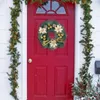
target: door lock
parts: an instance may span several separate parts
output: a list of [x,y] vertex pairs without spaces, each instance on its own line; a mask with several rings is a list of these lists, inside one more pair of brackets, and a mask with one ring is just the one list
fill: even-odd
[[28,60],[28,63],[32,63],[32,59],[30,57]]

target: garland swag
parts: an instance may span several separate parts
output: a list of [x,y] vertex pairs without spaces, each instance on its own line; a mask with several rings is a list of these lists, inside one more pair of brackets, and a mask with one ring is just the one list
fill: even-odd
[[11,24],[10,33],[11,31],[10,38],[9,44],[10,42],[9,48],[9,52],[11,63],[9,67],[11,70],[10,74],[9,72],[8,74],[11,87],[12,90],[11,91],[10,95],[12,95],[13,96],[15,100],[19,100],[17,95],[18,81],[17,83],[18,77],[18,69],[17,69],[20,64],[19,60],[20,56],[20,54],[17,48],[17,44],[20,43],[20,37],[19,28],[18,30],[19,25],[17,19],[19,16],[21,11],[21,7],[20,3],[21,5],[21,0],[13,0],[13,3],[14,7],[10,7],[11,11],[11,22],[10,22]]
[[[83,13],[84,16],[82,20],[83,20],[84,24],[83,23],[81,32],[82,36],[82,40],[80,42],[83,46],[84,61],[85,61],[80,70],[79,76],[80,80],[76,79],[77,80],[75,84],[73,86],[73,94],[79,97],[93,96],[92,95],[93,91],[92,86],[92,77],[88,71],[89,69],[90,62],[92,58],[92,52],[91,54],[93,47],[91,36],[92,34],[91,29],[93,28],[91,24],[90,25],[90,21],[92,17],[90,14],[92,10],[91,11],[91,6],[90,6],[92,2],[91,0],[60,0],[63,2],[70,2],[79,4],[79,2],[84,12]],[[20,64],[19,60],[20,56],[20,54],[17,48],[17,44],[20,43],[20,39],[19,26],[17,19],[19,16],[21,12],[21,4],[23,0],[13,0],[13,5],[15,6],[10,8],[11,10],[11,27],[10,31],[11,33],[9,49],[9,54],[11,58],[11,63],[9,67],[11,70],[10,74],[9,72],[8,74],[10,82],[11,88],[12,89],[10,94],[14,99],[15,100],[19,100],[18,97],[17,92],[18,84],[17,79],[18,81],[18,69],[17,69]],[[38,0],[38,4],[39,3],[43,5],[47,3],[47,1]],[[26,4],[30,1],[30,0],[24,0]],[[37,2],[37,0],[31,0],[33,2],[31,3]],[[90,98],[89,98],[89,100],[95,100]],[[86,100],[85,98],[84,100]]]
[[91,36],[92,34],[91,29],[94,29],[90,23],[91,18],[92,18],[91,14],[90,14],[92,10],[91,9],[91,5],[92,1],[91,0],[87,0],[87,2],[85,3],[81,3],[81,7],[83,10],[83,14],[84,16],[82,20],[84,24],[80,27],[82,27],[81,33],[82,37],[82,40],[79,42],[82,44],[83,48],[83,52],[82,52],[84,55],[84,63],[82,64],[82,68],[80,69],[79,76],[80,79],[76,78],[76,82],[73,86],[73,94],[79,97],[80,99],[77,100],[99,100],[94,97],[96,97],[94,87],[92,85],[92,77],[88,71],[89,71],[89,67],[91,62],[91,60],[93,57],[92,50],[94,46],[93,47]]

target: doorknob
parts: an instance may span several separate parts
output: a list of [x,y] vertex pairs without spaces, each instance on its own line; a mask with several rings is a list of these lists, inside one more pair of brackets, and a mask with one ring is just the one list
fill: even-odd
[[28,63],[32,63],[32,59],[30,57],[28,60]]

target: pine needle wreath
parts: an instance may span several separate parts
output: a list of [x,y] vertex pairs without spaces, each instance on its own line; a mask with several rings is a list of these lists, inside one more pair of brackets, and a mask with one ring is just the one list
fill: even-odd
[[[59,23],[55,21],[50,20],[48,21],[43,22],[41,26],[39,28],[38,37],[42,46],[45,48],[54,49],[63,47],[66,39],[66,34],[63,26],[59,24]],[[51,39],[49,35],[50,33],[51,31],[54,35],[53,39],[52,37]]]

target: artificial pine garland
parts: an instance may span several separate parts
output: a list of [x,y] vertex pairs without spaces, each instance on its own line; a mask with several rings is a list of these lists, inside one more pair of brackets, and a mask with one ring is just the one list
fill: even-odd
[[[48,0],[25,0],[25,4],[29,3],[29,2],[33,3],[37,2],[43,5],[47,4]],[[62,2],[66,2],[64,3],[69,2],[80,4],[78,3],[82,2],[83,3],[87,1],[88,0],[59,0]]]
[[75,95],[81,98],[84,98],[84,100],[98,100],[94,97],[96,96],[95,93],[94,87],[92,85],[92,77],[88,71],[89,71],[89,67],[91,62],[92,57],[93,59],[92,51],[93,47],[94,47],[92,43],[91,35],[92,35],[91,29],[93,29],[92,25],[90,23],[91,18],[92,18],[91,14],[90,14],[92,10],[91,9],[91,5],[92,1],[90,0],[85,1],[87,2],[81,3],[81,7],[83,10],[83,14],[84,16],[82,20],[84,23],[81,27],[82,27],[81,34],[82,36],[82,40],[80,42],[83,46],[83,52],[82,52],[84,55],[84,62],[81,69],[80,68],[79,77],[80,79],[77,78],[76,80],[78,81],[74,84],[73,89],[73,91],[74,95]]
[[10,74],[9,72],[8,74],[11,87],[12,90],[11,91],[10,95],[12,95],[13,96],[15,100],[19,100],[17,95],[18,81],[17,83],[18,77],[18,69],[17,69],[20,64],[19,60],[20,56],[20,54],[17,48],[17,44],[20,43],[20,37],[19,28],[18,30],[19,25],[17,19],[19,16],[21,11],[21,7],[20,3],[21,5],[21,0],[13,0],[13,6],[15,7],[10,7],[11,11],[11,23],[10,21],[11,25],[10,33],[11,31],[10,38],[9,44],[10,42],[9,48],[9,52],[11,63],[9,67],[11,70]]
[[[68,2],[77,3],[77,4],[81,3],[81,6],[84,12],[84,14],[83,12],[84,18],[82,19],[84,23],[84,25],[82,25],[83,29],[81,31],[82,36],[82,40],[80,42],[83,46],[84,47],[83,49],[84,59],[85,61],[81,69],[80,70],[79,77],[80,75],[80,80],[77,79],[77,81],[74,85],[73,87],[73,91],[74,95],[76,95],[80,97],[91,96],[93,96],[94,92],[92,86],[92,78],[88,71],[89,69],[90,62],[92,58],[92,52],[91,54],[93,47],[91,36],[92,34],[91,29],[93,28],[91,24],[90,25],[90,21],[92,17],[90,14],[91,10],[92,11],[90,6],[92,2],[91,0],[60,0],[63,2]],[[10,8],[11,10],[11,30],[10,28],[11,33],[9,49],[9,54],[11,58],[11,63],[9,67],[11,69],[11,73],[8,73],[10,82],[11,88],[12,89],[10,95],[12,95],[13,96],[15,100],[19,100],[18,97],[17,92],[18,84],[17,79],[18,81],[18,69],[17,69],[20,64],[19,60],[20,56],[20,52],[19,54],[17,47],[17,44],[20,43],[20,37],[19,28],[18,30],[19,25],[17,19],[19,17],[21,10],[21,1],[23,0],[13,0],[13,5],[15,6]],[[47,0],[24,0],[26,4],[30,1],[35,2],[37,2],[43,5],[47,3]],[[93,98],[89,100],[94,100]]]

